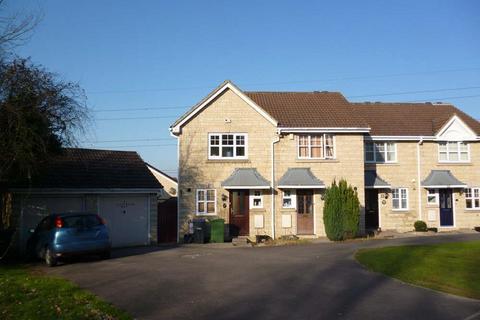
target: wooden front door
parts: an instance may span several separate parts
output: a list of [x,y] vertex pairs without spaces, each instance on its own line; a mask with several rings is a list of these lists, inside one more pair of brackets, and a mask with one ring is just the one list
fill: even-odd
[[365,189],[365,227],[368,229],[377,229],[379,226],[378,193],[378,189]]
[[234,237],[237,236],[249,236],[249,190],[232,190],[229,195],[230,203],[230,235]]
[[178,198],[174,197],[169,199],[164,202],[158,204],[158,216],[157,225],[158,243],[177,243],[177,199]]
[[446,226],[444,227],[452,226],[454,225],[453,212],[453,208],[452,189],[439,189],[440,213],[440,226]]
[[297,234],[304,235],[314,235],[314,230],[313,195],[313,190],[297,190]]

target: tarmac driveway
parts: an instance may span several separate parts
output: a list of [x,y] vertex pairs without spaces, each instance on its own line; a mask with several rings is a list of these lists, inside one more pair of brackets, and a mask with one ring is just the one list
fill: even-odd
[[193,246],[158,249],[134,249],[118,251],[111,260],[73,263],[49,269],[42,267],[48,273],[67,278],[90,290],[140,319],[468,319],[480,319],[480,301],[458,297],[408,285],[381,275],[369,272],[356,263],[352,256],[358,248],[407,244],[432,243],[480,239],[480,235],[471,234],[385,240],[357,241],[342,243],[320,243],[297,246],[248,248]]

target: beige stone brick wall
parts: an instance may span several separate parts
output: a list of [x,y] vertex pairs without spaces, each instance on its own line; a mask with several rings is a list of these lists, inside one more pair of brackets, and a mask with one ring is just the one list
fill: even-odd
[[[439,227],[439,210],[438,205],[427,205],[427,190],[421,186],[420,191],[421,197],[419,201],[417,170],[417,142],[407,141],[409,142],[397,142],[397,163],[387,164],[365,164],[366,170],[375,169],[380,177],[389,183],[393,188],[398,187],[408,188],[409,200],[409,209],[405,211],[392,211],[392,195],[390,190],[380,190],[379,197],[380,227],[384,230],[411,231],[416,220],[421,219],[427,222],[428,227]],[[470,186],[480,186],[480,143],[471,143],[471,162],[467,164],[443,163],[438,163],[438,144],[434,142],[424,142],[420,147],[421,164],[420,169],[420,181],[424,180],[432,170],[449,170],[461,181]],[[480,211],[473,211],[465,210],[465,200],[463,190],[454,189],[455,205],[454,215],[456,228],[471,228],[480,225]],[[429,221],[428,216],[429,209],[435,211],[435,221]],[[420,217],[420,207],[422,208]]]

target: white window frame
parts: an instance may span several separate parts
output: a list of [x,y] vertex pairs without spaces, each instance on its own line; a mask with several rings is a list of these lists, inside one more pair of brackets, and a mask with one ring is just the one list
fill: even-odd
[[[470,188],[465,188],[464,192],[465,196],[465,209],[468,210],[480,210],[480,204],[479,206],[475,206],[475,200],[477,200],[478,199],[480,203],[480,188],[478,187],[468,187]],[[472,207],[470,208],[467,207],[467,200],[471,200],[472,202]],[[475,190],[477,190],[479,196],[477,197],[475,197]],[[467,196],[467,190],[470,190],[470,196]]]
[[[427,199],[426,201],[427,205],[439,205],[439,193],[438,189],[427,189]],[[430,202],[428,198],[432,196],[434,197],[434,202]]]
[[[215,189],[196,189],[196,215],[209,216],[215,216],[217,211],[217,190]],[[204,192],[204,200],[200,201],[204,203],[204,211],[200,212],[199,209],[199,194],[200,192]],[[213,202],[214,204],[214,212],[212,213],[208,213],[207,204]],[[214,199],[212,200],[207,200],[207,195],[208,191],[212,191],[213,190],[214,192]]]
[[[248,133],[243,133],[224,132],[222,133],[208,133],[208,159],[217,160],[225,160],[248,159]],[[233,135],[233,145],[222,145],[222,135]],[[226,157],[222,156],[222,147],[233,147],[233,157]],[[243,146],[245,151],[243,156],[237,156],[236,154],[238,146]],[[219,141],[219,145],[211,145],[211,136],[218,136]],[[211,147],[219,147],[219,155],[215,156],[211,154]],[[237,145],[237,136],[243,136],[245,142],[244,145]]]
[[[262,209],[264,206],[264,201],[263,192],[262,190],[254,189],[255,190],[250,190],[250,208],[255,209]],[[260,200],[260,205],[255,205],[255,200]],[[255,195],[256,191],[260,193],[260,195]]]
[[[398,158],[397,142],[387,141],[366,141],[364,147],[364,158],[366,163],[396,163]],[[376,154],[377,155],[376,147],[377,143],[378,145],[383,144],[384,149],[383,154],[384,161],[377,160]],[[393,144],[394,148],[394,159],[392,160],[388,160],[387,153],[388,155],[387,147],[389,144]],[[366,145],[368,144],[372,144],[373,150],[373,160],[367,160],[367,150]]]
[[[282,191],[282,208],[287,209],[295,209],[296,207],[296,193],[294,189],[286,189]],[[291,201],[291,205],[289,206],[285,206],[284,203],[284,199],[290,199]],[[288,196],[285,195],[286,190],[290,192],[290,195]]]
[[[392,210],[395,211],[408,211],[409,209],[409,197],[408,188],[399,187],[397,188],[393,188],[392,191]],[[402,191],[405,191],[406,199],[406,207],[402,207]],[[398,199],[399,207],[397,208],[395,208],[393,204],[394,200],[394,199]],[[394,198],[394,190],[398,190],[398,198]]]
[[[321,134],[302,134],[297,136],[297,158],[300,159],[315,159],[328,160],[332,160],[336,159],[336,136],[333,134],[328,133],[325,133]],[[312,136],[321,136],[322,138],[322,151],[323,157],[312,157],[311,155],[311,151],[312,145],[311,140]],[[300,136],[304,136],[308,137],[308,142],[307,146],[308,152],[308,156],[300,156]],[[333,156],[329,157],[326,156],[326,151],[327,147],[325,141],[326,143],[326,136],[328,135],[332,136],[333,148]]]
[[[438,154],[437,152],[437,154],[439,163],[470,163],[471,161],[471,154],[470,143],[463,141],[441,141],[437,143]],[[467,147],[467,154],[468,156],[467,160],[461,160],[461,155],[460,144],[465,144]],[[457,145],[456,152],[458,160],[451,160],[450,158],[450,154],[455,152],[455,150],[450,151],[450,144],[452,143],[456,143]],[[440,155],[441,152],[445,153],[446,152],[447,159],[445,160],[441,160]],[[446,151],[441,151],[441,145],[445,145],[446,149]]]

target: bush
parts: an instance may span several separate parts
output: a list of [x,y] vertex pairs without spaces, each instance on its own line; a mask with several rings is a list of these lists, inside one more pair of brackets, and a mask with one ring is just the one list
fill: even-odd
[[427,230],[427,224],[423,221],[419,220],[414,223],[414,225],[415,231],[420,232],[426,232]]
[[324,214],[323,216],[324,224],[327,236],[330,240],[337,241],[353,238],[357,235],[359,225],[360,205],[357,192],[349,185],[348,185],[346,180],[342,179],[337,185],[335,179],[332,184],[325,192]]

